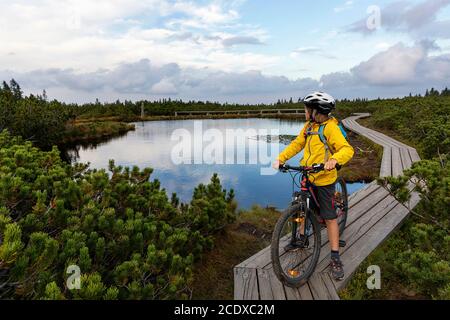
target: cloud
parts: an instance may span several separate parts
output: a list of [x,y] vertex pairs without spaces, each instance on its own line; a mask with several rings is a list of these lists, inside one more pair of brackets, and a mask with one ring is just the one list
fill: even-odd
[[213,3],[206,5],[198,5],[192,2],[180,1],[173,3],[172,12],[177,12],[185,14],[187,18],[176,18],[167,22],[167,26],[173,27],[176,26],[180,26],[201,29],[207,29],[213,26],[228,24],[235,21],[239,18],[239,14],[235,9],[236,3],[229,4],[223,3]]
[[178,41],[182,41],[195,38],[192,32],[183,32],[181,33],[176,33],[169,36],[168,39],[171,40]]
[[416,80],[416,67],[426,56],[428,50],[422,46],[407,47],[402,44],[398,44],[385,51],[377,54],[367,61],[360,64],[352,69],[352,71],[355,75],[369,84],[380,85],[395,85],[409,83]]
[[399,43],[361,63],[352,68],[347,72],[333,73],[322,76],[320,81],[324,90],[328,90],[335,93],[339,96],[356,97],[394,97],[407,95],[409,92],[416,93],[422,93],[427,89],[431,87],[442,88],[450,85],[450,54],[444,54],[436,56],[429,54],[438,47],[432,42],[428,41],[421,41],[412,46],[407,46],[401,43]]
[[174,63],[158,66],[152,65],[148,59],[144,59],[135,63],[125,63],[120,65],[116,68],[111,70],[100,69],[94,72],[84,73],[77,73],[72,69],[45,69],[22,73],[7,71],[0,72],[4,79],[11,77],[18,79],[25,87],[42,89],[60,87],[75,91],[94,92],[107,89],[111,89],[118,93],[148,93],[155,89],[160,95],[163,90],[169,91],[169,84],[161,81],[167,78],[174,77],[180,73],[180,67]]
[[323,75],[320,79],[320,86],[324,88],[329,88],[332,92],[338,88],[346,90],[346,88],[358,86],[359,84],[355,75],[350,72],[336,72]]
[[150,93],[158,95],[177,95],[179,91],[175,88],[174,84],[169,81],[171,80],[166,79],[162,79],[161,81],[156,84],[153,85],[151,89]]
[[322,52],[322,49],[318,47],[301,47],[294,50],[293,51],[293,52],[300,53],[315,53]]
[[[230,50],[234,45],[263,43],[265,39],[265,31],[258,26],[240,23],[239,7],[243,4],[242,0],[228,1],[220,0],[196,2],[187,0],[117,0],[113,1],[105,0],[94,1],[86,0],[75,1],[69,0],[21,0],[12,2],[2,1],[2,13],[0,19],[0,57],[0,69],[8,69],[14,66],[14,71],[23,72],[39,69],[57,69],[62,67],[84,73],[93,72],[100,68],[111,70],[124,62],[150,59],[153,63],[161,65],[174,62],[183,67],[206,67],[230,71],[270,68],[278,57],[274,55]],[[8,55],[12,51],[16,55]]]
[[222,40],[222,44],[226,47],[231,47],[231,46],[247,44],[252,45],[262,45],[263,43],[258,38],[250,36],[233,36],[235,37],[230,37]]
[[[450,4],[450,0],[425,0],[419,3],[413,4],[408,1],[397,1],[392,3],[381,9],[381,28],[390,31],[410,34],[418,38],[425,38],[429,37],[436,38],[450,38],[450,20],[446,20],[440,21],[436,19],[439,12]],[[367,35],[376,32],[376,28],[368,29],[366,18],[357,21],[345,27],[345,31],[359,33]]]
[[339,13],[350,9],[353,7],[353,1],[351,0],[347,0],[342,6],[336,7],[333,9],[335,13]]
[[360,80],[370,85],[389,86],[394,86],[422,84],[425,87],[430,86],[431,83],[441,85],[450,83],[450,66],[449,55],[431,56],[429,52],[438,49],[434,42],[426,41],[421,41],[409,47],[399,43],[363,62],[351,69],[351,73]]
[[328,59],[336,59],[337,57],[331,54],[330,54],[325,50],[319,47],[316,47],[313,46],[309,47],[300,47],[292,51],[290,56],[293,58],[297,58],[298,56],[305,55],[315,55],[327,58]]
[[410,46],[398,43],[362,62],[347,71],[324,74],[319,80],[308,78],[289,79],[283,76],[268,75],[258,70],[252,70],[237,72],[207,68],[183,67],[176,63],[158,65],[147,59],[131,63],[123,63],[111,69],[101,69],[91,72],[77,72],[73,69],[44,69],[27,72],[0,71],[0,79],[15,78],[27,92],[40,92],[45,88],[49,96],[71,102],[88,102],[100,97],[102,101],[149,99],[159,99],[163,96],[187,100],[204,100],[226,102],[253,103],[273,102],[280,98],[301,97],[310,92],[320,88],[339,98],[406,96],[409,92],[420,93],[431,87],[439,88],[450,85],[450,54],[432,55],[437,48],[434,42],[422,41]]
[[53,92],[63,92],[63,95],[55,96],[55,98],[77,102],[84,102],[95,96],[104,96],[107,101],[113,101],[118,98],[127,98],[136,99],[140,98],[157,99],[162,95],[188,99],[244,102],[248,99],[260,99],[255,101],[268,101],[274,97],[283,97],[287,95],[298,95],[301,90],[309,91],[318,86],[318,81],[308,78],[295,80],[290,80],[283,76],[274,76],[264,75],[261,71],[233,72],[220,71],[206,68],[181,68],[178,64],[174,63],[158,66],[154,65],[148,60],[144,59],[135,63],[124,63],[113,69],[100,69],[94,72],[84,73],[77,73],[72,69],[46,69],[27,72],[0,71],[0,79],[6,79],[15,78],[27,92],[39,92],[46,89],[49,95]]

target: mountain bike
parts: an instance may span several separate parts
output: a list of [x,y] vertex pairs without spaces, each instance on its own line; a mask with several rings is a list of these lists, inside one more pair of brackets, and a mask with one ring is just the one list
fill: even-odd
[[[314,271],[320,257],[321,243],[321,230],[326,227],[325,221],[320,216],[320,207],[316,196],[315,185],[309,180],[309,174],[324,171],[324,164],[317,164],[310,166],[295,167],[285,164],[280,166],[280,171],[290,173],[293,182],[292,186],[293,190],[292,200],[289,206],[281,215],[275,226],[271,243],[271,256],[274,273],[283,284],[292,287],[299,287],[306,283]],[[344,231],[348,212],[348,195],[344,178],[340,177],[335,181],[335,192],[332,201],[337,214],[340,237]],[[339,246],[345,246],[345,242],[341,240]],[[296,179],[300,177],[298,184]]]

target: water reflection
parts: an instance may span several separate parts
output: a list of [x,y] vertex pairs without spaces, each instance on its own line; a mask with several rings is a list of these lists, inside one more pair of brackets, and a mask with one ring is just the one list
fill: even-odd
[[[152,177],[160,180],[162,185],[169,193],[176,192],[182,201],[189,201],[192,196],[192,189],[200,183],[208,183],[213,173],[218,173],[224,187],[228,189],[233,188],[240,207],[247,208],[254,204],[274,206],[281,209],[289,202],[292,189],[290,175],[279,173],[272,176],[264,176],[260,174],[261,164],[236,164],[231,165],[219,164],[187,164],[175,165],[171,159],[171,151],[178,141],[172,141],[171,137],[173,132],[177,129],[183,128],[194,134],[194,121],[200,121],[204,132],[209,129],[216,129],[225,134],[226,130],[235,129],[270,130],[276,130],[282,135],[297,135],[303,126],[303,122],[280,119],[217,119],[215,120],[192,120],[135,122],[136,130],[102,143],[94,143],[77,146],[68,150],[67,155],[72,161],[85,162],[90,162],[92,168],[107,168],[109,159],[114,159],[117,165],[128,166],[151,167],[155,169]],[[243,151],[248,155],[245,145],[240,144],[233,146],[227,142],[223,146],[225,155],[233,148],[235,152]],[[287,146],[277,142],[263,141],[261,145],[269,150],[276,143],[280,151]],[[353,192],[361,188],[362,184],[349,184],[349,191]],[[302,155],[300,154],[289,161],[293,164],[297,164]],[[201,135],[196,135],[194,139],[201,140]]]

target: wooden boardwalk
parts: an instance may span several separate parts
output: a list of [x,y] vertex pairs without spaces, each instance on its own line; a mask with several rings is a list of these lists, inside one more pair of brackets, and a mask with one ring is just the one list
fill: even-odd
[[[297,289],[282,285],[276,277],[272,268],[270,252],[270,246],[266,248],[234,267],[234,298],[238,300],[269,300],[273,299],[290,300],[316,299],[321,300],[339,299],[338,291],[345,287],[351,277],[366,257],[390,235],[402,222],[407,216],[410,211],[398,202],[383,188],[373,182],[349,197],[349,210],[347,224],[342,239],[346,241],[346,246],[340,249],[342,261],[344,265],[345,275],[343,281],[334,281],[330,276],[328,269],[330,251],[326,231],[322,228],[322,248],[318,264],[314,273],[307,284]],[[343,120],[344,127],[368,138],[383,147],[383,155],[380,172],[380,176],[398,176],[414,162],[421,160],[416,150],[383,134],[359,125],[355,120],[369,116],[369,114],[357,114]],[[412,209],[420,200],[418,194],[413,194],[408,205]]]
[[247,110],[222,110],[200,111],[177,111],[173,114],[176,116],[187,116],[204,115],[208,116],[209,115],[263,115],[286,114],[290,114],[298,116],[305,116],[304,109],[251,109]]

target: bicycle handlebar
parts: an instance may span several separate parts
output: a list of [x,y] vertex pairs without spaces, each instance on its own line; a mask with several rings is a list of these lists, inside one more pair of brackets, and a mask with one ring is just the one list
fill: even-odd
[[[287,172],[289,170],[297,171],[302,172],[308,172],[317,173],[324,170],[324,164],[314,164],[311,166],[298,166],[300,167],[291,166],[287,164],[280,164],[279,169],[279,170],[283,172]],[[337,164],[336,164],[336,169],[340,171],[341,165]]]

